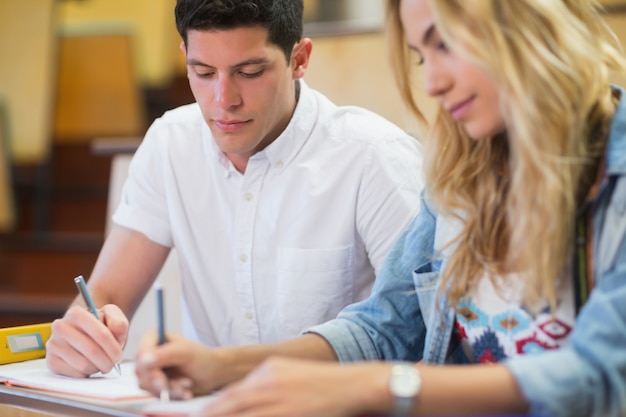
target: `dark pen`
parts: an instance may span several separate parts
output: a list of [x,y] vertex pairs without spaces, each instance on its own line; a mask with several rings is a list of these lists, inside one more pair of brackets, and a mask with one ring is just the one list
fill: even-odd
[[[94,315],[96,319],[100,320],[100,316],[95,305],[91,296],[88,290],[84,279],[82,275],[81,275],[73,279],[85,303],[88,310]],[[120,376],[121,374],[121,369],[119,364],[115,364],[114,367]]]
[[[163,297],[163,289],[161,283],[157,282],[154,285],[156,293],[157,312],[158,334],[158,344],[162,345],[166,343],[165,330],[164,304]],[[169,382],[167,379],[165,384],[162,388],[160,392],[160,401],[170,401]],[[166,373],[165,373],[167,378],[167,371]]]

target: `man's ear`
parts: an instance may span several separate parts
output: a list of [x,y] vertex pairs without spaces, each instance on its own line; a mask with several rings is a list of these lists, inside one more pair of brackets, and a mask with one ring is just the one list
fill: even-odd
[[305,74],[308,67],[309,62],[312,50],[312,42],[310,38],[302,38],[294,47],[292,51],[292,57],[291,59],[293,67],[293,78],[294,80],[302,78]]
[[183,53],[186,59],[186,57],[187,51],[186,46],[184,41],[181,41],[180,46],[180,48]]

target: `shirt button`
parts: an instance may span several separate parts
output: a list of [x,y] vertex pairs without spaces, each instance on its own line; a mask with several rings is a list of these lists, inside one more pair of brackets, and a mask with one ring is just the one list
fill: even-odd
[[244,199],[248,201],[251,201],[253,198],[253,194],[248,192],[244,194]]
[[250,312],[246,312],[245,314],[245,318],[249,320],[251,320],[253,318],[253,314]]
[[240,254],[239,259],[242,262],[246,262],[248,258],[246,254]]
[[282,168],[284,165],[282,161],[278,161],[280,162],[277,162],[276,167],[278,168]]

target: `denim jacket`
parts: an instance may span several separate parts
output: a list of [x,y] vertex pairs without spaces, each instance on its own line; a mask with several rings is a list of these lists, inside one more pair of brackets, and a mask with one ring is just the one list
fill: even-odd
[[[517,356],[507,359],[504,363],[511,371],[530,406],[530,413],[539,416],[626,416],[626,94],[620,89],[622,96],[612,123],[605,158],[607,179],[602,185],[593,208],[593,258],[595,287],[578,316],[567,347],[556,350]],[[441,261],[432,261],[438,241],[448,225],[438,218],[427,198],[423,197],[419,214],[394,245],[375,283],[371,297],[359,303],[346,307],[336,319],[308,330],[325,338],[333,347],[340,361],[373,360],[407,360],[438,364],[464,362],[464,357],[453,335],[455,312],[437,291]]]

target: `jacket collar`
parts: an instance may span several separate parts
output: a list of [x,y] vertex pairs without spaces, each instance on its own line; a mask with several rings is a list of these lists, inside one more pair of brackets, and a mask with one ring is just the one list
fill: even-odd
[[626,174],[626,91],[620,87],[614,86],[612,88],[614,92],[618,92],[621,96],[612,121],[606,151],[606,171],[607,175],[621,175]]

